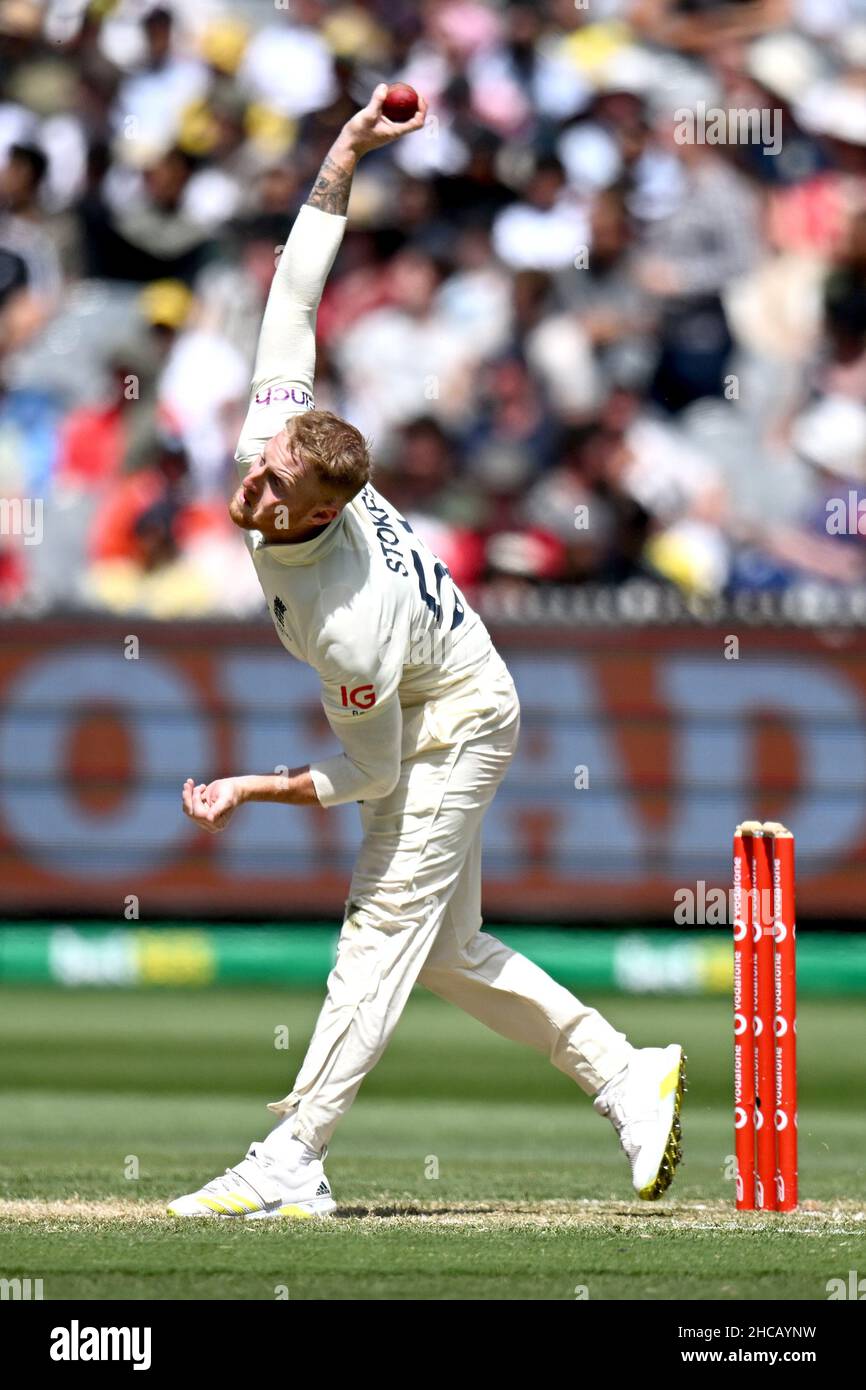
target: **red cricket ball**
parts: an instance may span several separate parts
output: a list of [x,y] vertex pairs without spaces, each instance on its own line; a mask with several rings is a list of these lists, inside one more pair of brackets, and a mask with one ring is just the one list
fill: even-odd
[[397,83],[390,86],[382,107],[382,114],[390,120],[396,123],[404,123],[410,120],[417,112],[419,105],[418,95],[414,88],[405,83]]

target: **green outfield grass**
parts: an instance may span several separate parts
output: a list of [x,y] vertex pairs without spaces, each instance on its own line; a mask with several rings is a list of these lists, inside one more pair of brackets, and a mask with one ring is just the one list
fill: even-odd
[[[593,1001],[638,1044],[682,1040],[689,1054],[689,1092],[684,1113],[685,1161],[670,1196],[654,1206],[632,1201],[628,1170],[609,1125],[595,1115],[587,1098],[539,1056],[508,1042],[422,990],[415,992],[384,1060],[367,1081],[332,1145],[326,1167],[341,1211],[334,1222],[179,1223],[161,1215],[163,1202],[215,1175],[271,1125],[264,1104],[288,1091],[316,1017],[320,995],[264,991],[102,991],[0,990],[1,1277],[43,1278],[45,1298],[370,1299],[574,1299],[583,1288],[591,1299],[824,1299],[827,1280],[866,1270],[866,1063],[862,1006],[855,1001],[804,1001],[800,1011],[801,1212],[786,1217],[734,1215],[731,1179],[730,1010],[726,999],[601,998]],[[289,1052],[274,1048],[274,1029],[289,1027]]]

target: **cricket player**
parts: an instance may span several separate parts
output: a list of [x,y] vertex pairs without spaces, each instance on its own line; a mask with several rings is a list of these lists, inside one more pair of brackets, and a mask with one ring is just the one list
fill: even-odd
[[520,709],[512,680],[488,633],[441,563],[372,482],[368,444],[354,426],[313,406],[316,308],[343,236],[352,178],[360,157],[423,125],[425,106],[408,122],[395,125],[381,113],[386,85],[345,126],[328,154],[279,260],[265,309],[247,415],[236,454],[242,482],[230,501],[230,517],[244,531],[278,638],[292,656],[311,665],[319,675],[324,712],[342,751],[280,775],[239,775],[199,785],[188,777],[181,793],[186,814],[209,833],[221,831],[244,802],[267,801],[305,807],[359,802],[363,833],[326,998],[290,1094],[268,1106],[281,1120],[236,1166],[168,1207],[175,1216],[257,1217],[330,1215],[336,1208],[322,1163],[332,1136],[366,1076],[382,1055],[415,983],[420,983],[505,1036],[544,1052],[613,1123],[632,1168],[633,1187],[648,1200],[668,1188],[678,1162],[684,1058],[680,1046],[640,1049],[533,963],[481,930],[481,823],[516,748]]

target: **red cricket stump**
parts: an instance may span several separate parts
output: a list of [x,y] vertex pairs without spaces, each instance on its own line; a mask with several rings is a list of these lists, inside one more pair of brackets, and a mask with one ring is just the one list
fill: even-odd
[[733,886],[734,970],[734,1068],[735,1136],[737,1168],[736,1205],[741,1210],[793,1210],[798,1201],[797,1142],[795,866],[793,835],[780,824],[749,821],[738,826],[734,837]]
[[755,1123],[755,1199],[757,1208],[765,1210],[775,1210],[775,1129],[773,1120],[775,1105],[774,1046],[774,937],[771,843],[762,831],[752,835],[752,912],[754,951]]
[[751,910],[751,857],[747,850],[741,830],[737,827],[733,848],[733,897],[734,973],[733,994],[734,1016],[734,1094],[736,1181],[736,1207],[742,1210],[754,1210],[754,1174],[755,1158],[754,1135],[754,1094],[753,1032],[754,1028],[753,989],[753,948]]
[[796,1040],[796,932],[795,909],[795,853],[793,836],[781,826],[773,826],[774,936],[775,954],[774,973],[775,1101],[774,1112],[777,1158],[775,1180],[777,1209],[794,1210],[798,1200],[798,1159]]

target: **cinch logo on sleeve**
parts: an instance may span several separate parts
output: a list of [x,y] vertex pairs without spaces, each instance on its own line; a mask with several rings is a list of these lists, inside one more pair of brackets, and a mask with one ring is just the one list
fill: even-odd
[[360,709],[368,709],[376,703],[376,695],[373,685],[367,684],[349,690],[345,685],[341,687],[341,699],[343,707],[353,706]]
[[73,1319],[69,1327],[58,1326],[51,1330],[50,1358],[57,1361],[132,1361],[134,1370],[148,1370],[151,1365],[151,1327],[110,1327],[80,1326],[78,1319]]
[[256,405],[267,405],[272,403],[289,401],[305,410],[313,408],[313,396],[306,390],[295,388],[278,387],[274,388],[268,387],[257,391],[254,399]]

